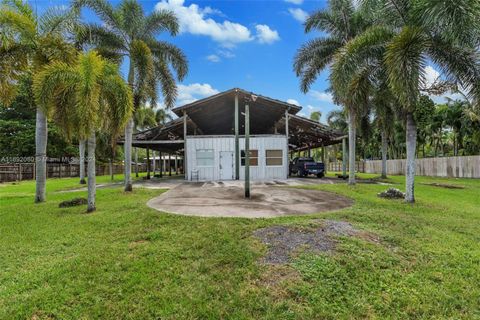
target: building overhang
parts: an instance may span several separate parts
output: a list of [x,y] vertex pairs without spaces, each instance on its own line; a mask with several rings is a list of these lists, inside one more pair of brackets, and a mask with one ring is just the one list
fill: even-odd
[[[233,135],[235,131],[235,104],[238,103],[239,135],[243,136],[245,132],[244,128],[245,120],[244,113],[246,104],[249,104],[250,122],[250,135],[281,134],[286,134],[286,114],[288,114],[289,149],[297,151],[340,143],[345,134],[318,122],[296,115],[302,108],[289,103],[259,95],[237,88],[235,88],[191,103],[171,110],[180,117],[160,126],[134,134],[132,146],[172,152],[183,151],[185,138],[184,129],[187,136],[199,135],[210,136]],[[123,144],[123,139],[118,143]]]

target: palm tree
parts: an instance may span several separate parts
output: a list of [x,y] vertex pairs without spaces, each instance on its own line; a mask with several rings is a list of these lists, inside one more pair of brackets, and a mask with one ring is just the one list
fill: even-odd
[[315,121],[320,122],[320,121],[322,114],[320,111],[313,111],[315,112],[311,112],[310,117],[310,119]]
[[[75,52],[74,48],[69,41],[68,37],[77,26],[78,12],[69,10],[59,7],[53,7],[46,11],[41,17],[37,17],[28,3],[20,0],[0,3],[0,38],[3,42],[0,46],[0,93],[0,98],[4,104],[8,105],[15,96],[19,77],[28,72],[36,73],[49,62],[58,60],[70,61],[74,58]],[[36,131],[35,135],[36,147],[36,162],[35,171],[36,183],[35,202],[44,202],[46,198],[46,158],[47,136],[47,118],[50,114],[48,109],[38,107],[36,117]]]
[[156,111],[155,116],[156,122],[160,125],[165,125],[167,122],[172,120],[172,116],[163,108],[161,108]]
[[74,64],[67,64],[63,62],[53,62],[46,66],[42,71],[35,75],[33,87],[35,96],[38,104],[43,110],[54,109],[58,115],[57,119],[67,137],[71,136],[73,132],[81,139],[87,139],[88,167],[88,200],[87,213],[96,210],[95,201],[96,192],[95,163],[96,131],[102,130],[110,132],[116,138],[124,128],[132,113],[132,95],[128,86],[119,75],[118,66],[108,62],[100,57],[95,51],[79,54]]
[[388,147],[388,137],[393,133],[392,123],[394,122],[394,118],[393,105],[395,100],[391,93],[385,85],[382,85],[383,90],[377,90],[374,95],[373,100],[373,106],[375,114],[375,122],[380,130],[381,140],[381,150],[382,160],[381,177],[386,180],[387,177],[387,169]]
[[86,146],[85,140],[81,139],[79,142],[79,168],[80,184],[86,184],[85,175],[85,144]]
[[[474,2],[468,0],[450,1],[424,1],[372,0],[367,2],[376,4],[378,9],[378,19],[373,27],[369,28],[350,42],[349,47],[345,52],[344,60],[349,62],[350,70],[355,70],[357,66],[377,55],[379,50],[384,51],[383,57],[389,88],[398,101],[401,114],[406,123],[406,144],[407,154],[406,177],[406,193],[405,200],[411,203],[415,201],[414,192],[414,184],[417,129],[414,114],[425,79],[424,70],[429,59],[440,67],[445,77],[452,80],[468,90],[468,96],[477,97],[476,102],[480,94],[480,66],[477,46],[480,41],[478,31],[477,20],[480,13],[480,7]],[[344,70],[345,77],[350,77],[349,72]]]
[[[156,11],[146,16],[138,0],[122,0],[115,8],[105,0],[74,0],[73,4],[74,8],[87,7],[93,10],[103,22],[104,26],[96,24],[88,24],[79,36],[85,41],[95,45],[100,53],[105,56],[120,61],[126,56],[129,62],[128,83],[132,89],[134,97],[133,104],[135,110],[148,101],[152,107],[156,105],[157,95],[157,83],[160,82],[164,103],[169,108],[173,107],[177,94],[175,78],[170,67],[175,71],[178,80],[181,81],[186,75],[188,68],[186,57],[180,49],[173,45],[164,41],[157,40],[155,36],[164,31],[168,31],[172,36],[177,34],[179,29],[177,18],[171,11]],[[125,191],[132,191],[131,176],[131,151],[134,122],[130,119],[125,130]]]
[[[315,81],[320,73],[335,63],[335,57],[349,41],[366,29],[371,23],[362,5],[356,6],[352,0],[330,0],[327,9],[315,12],[309,16],[305,23],[305,33],[315,30],[328,34],[327,36],[314,39],[306,43],[298,50],[294,60],[294,69],[298,77],[300,77],[300,87],[303,92],[307,92]],[[334,91],[335,100],[343,105],[348,112],[349,150],[349,184],[355,184],[355,148],[357,112],[356,106],[339,94]]]
[[[157,125],[156,115],[155,111],[151,108],[144,106],[140,106],[136,111],[133,118],[134,120],[134,128],[135,132],[142,131]],[[136,177],[139,177],[138,166],[138,151],[136,146],[134,150],[135,166],[135,173]]]

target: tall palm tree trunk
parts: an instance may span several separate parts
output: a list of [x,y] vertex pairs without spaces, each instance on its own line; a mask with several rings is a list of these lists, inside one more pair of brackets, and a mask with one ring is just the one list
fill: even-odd
[[89,138],[87,143],[88,153],[88,162],[87,166],[88,174],[88,183],[87,187],[88,191],[87,208],[87,213],[92,212],[96,210],[95,204],[96,188],[96,182],[95,161],[95,157],[96,139],[94,131]]
[[412,113],[408,112],[406,116],[406,147],[407,151],[406,170],[406,190],[405,201],[411,203],[415,202],[414,191],[414,182],[416,162],[415,161],[416,139],[417,131],[416,124]]
[[[131,170],[132,148],[133,129],[134,125],[133,115],[128,121],[125,130],[124,153],[125,157],[124,162],[124,191],[128,192],[132,191]],[[133,92],[134,80],[134,65],[130,60],[128,79],[128,83]]]
[[139,175],[138,160],[138,149],[136,146],[134,149],[135,166],[135,175],[138,179]]
[[46,199],[46,183],[47,173],[46,158],[47,140],[48,134],[47,123],[47,119],[46,115],[41,108],[37,108],[36,115],[36,133],[35,137],[36,147],[36,157],[35,176],[36,182],[35,203],[44,202]]
[[80,159],[79,164],[79,168],[80,184],[86,184],[85,175],[85,140],[80,140],[79,143],[79,157]]
[[349,177],[348,184],[353,185],[356,183],[355,178],[355,156],[356,124],[356,112],[353,108],[349,108],[348,130],[349,138],[349,153],[348,151],[349,159]]
[[385,179],[386,177],[387,179],[387,156],[388,148],[387,135],[384,129],[381,132],[381,142],[382,146],[381,150],[382,156],[382,168],[381,177]]

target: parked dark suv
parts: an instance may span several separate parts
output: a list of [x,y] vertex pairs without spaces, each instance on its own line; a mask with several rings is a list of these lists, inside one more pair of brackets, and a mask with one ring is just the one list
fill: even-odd
[[315,175],[319,178],[324,177],[325,173],[325,168],[323,163],[319,162],[315,162],[313,158],[309,157],[296,157],[290,162],[289,169],[290,176],[295,174],[301,177],[305,177],[309,175]]

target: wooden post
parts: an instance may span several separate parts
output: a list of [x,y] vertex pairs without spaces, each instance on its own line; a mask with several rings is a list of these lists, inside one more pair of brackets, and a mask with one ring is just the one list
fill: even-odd
[[322,162],[325,166],[325,147],[322,141],[322,152],[321,154]]
[[175,170],[177,176],[178,174],[178,156],[179,155],[175,154]]
[[286,176],[288,178],[290,172],[289,171],[289,159],[288,155],[289,147],[289,116],[288,109],[286,109],[285,112],[285,126],[286,144],[286,150],[285,154],[286,154],[285,158]]
[[249,144],[250,126],[249,111],[249,107],[247,103],[245,106],[245,197],[250,199],[250,153]]
[[19,163],[19,167],[18,171],[19,179],[17,180],[22,181],[22,165],[23,164]]
[[149,149],[147,146],[146,150],[147,162],[147,179],[150,179],[150,158]]
[[327,145],[325,148],[324,146],[325,152],[325,160],[324,173],[326,174],[328,170],[329,162],[329,148]]
[[173,175],[172,174],[171,165],[171,153],[169,153],[168,164],[169,164],[168,168],[169,166],[169,176]]
[[238,93],[236,93],[235,98],[235,106],[234,110],[235,114],[234,113],[235,123],[235,180],[239,180],[240,166],[240,162],[239,164],[240,159],[239,140],[239,118],[238,97]]
[[[187,117],[185,109],[183,112],[184,122],[184,129],[183,127],[184,135],[184,150],[183,165],[183,169],[186,181],[187,179],[188,181],[187,155]],[[161,173],[160,173],[161,175],[163,174]]]
[[347,151],[346,142],[346,138],[343,138],[342,141],[342,176],[345,180],[347,173],[346,175],[347,161]]
[[163,169],[162,172],[163,170],[166,174],[167,170],[166,161],[166,156],[163,156],[164,160],[163,158]]
[[62,165],[60,162],[59,167],[59,178],[62,178]]
[[153,158],[152,167],[153,177],[155,177],[156,167],[156,154],[155,150],[152,150]]
[[163,155],[161,154],[163,154],[160,150],[159,155],[159,164],[160,174],[160,178],[164,177],[163,176],[163,167],[164,169],[162,159]]

